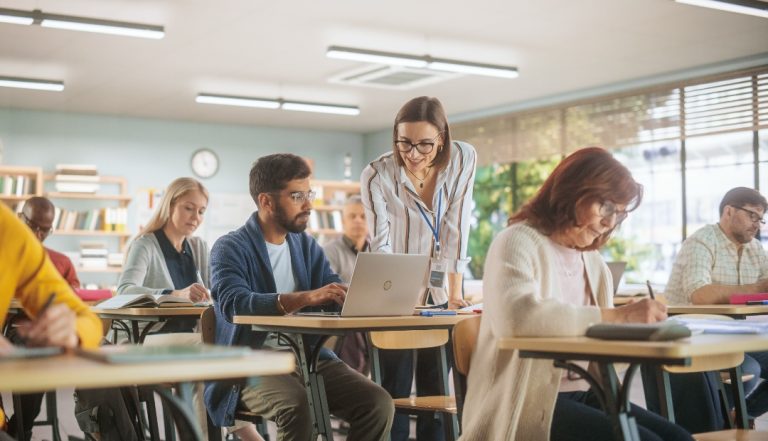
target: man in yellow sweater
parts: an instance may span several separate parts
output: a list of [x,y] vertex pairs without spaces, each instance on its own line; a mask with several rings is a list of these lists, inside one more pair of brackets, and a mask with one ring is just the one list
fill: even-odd
[[[47,257],[44,248],[29,229],[4,204],[0,203],[0,328],[3,325],[12,299],[17,299],[31,320],[17,330],[28,346],[56,346],[68,348],[81,347],[98,347],[102,334],[102,326],[98,317],[78,298]],[[5,337],[0,336],[0,358],[4,352],[12,350],[12,346]],[[5,415],[0,407],[0,428],[5,429]],[[50,306],[46,304],[53,295],[53,300]],[[0,431],[0,441],[6,435]]]

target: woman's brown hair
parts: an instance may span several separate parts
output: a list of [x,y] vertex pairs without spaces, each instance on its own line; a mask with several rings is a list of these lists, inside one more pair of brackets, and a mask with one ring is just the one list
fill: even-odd
[[396,163],[400,166],[405,166],[396,145],[398,137],[398,126],[400,123],[419,122],[424,121],[436,127],[439,133],[443,144],[439,148],[438,152],[430,165],[440,170],[444,168],[449,162],[450,156],[451,137],[447,118],[443,107],[441,103],[438,99],[433,97],[421,96],[412,99],[402,106],[395,119],[393,133],[393,150]]
[[[509,224],[525,221],[544,235],[562,232],[571,227],[579,226],[580,217],[591,204],[608,200],[621,205],[626,205],[626,212],[632,211],[640,205],[644,188],[634,180],[629,170],[604,149],[597,147],[589,147],[574,152],[560,162],[531,200],[509,219]],[[596,250],[606,243],[616,226],[613,227],[582,250]]]

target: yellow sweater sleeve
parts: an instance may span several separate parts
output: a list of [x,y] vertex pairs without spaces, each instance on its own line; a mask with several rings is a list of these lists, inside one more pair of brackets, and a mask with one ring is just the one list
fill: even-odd
[[0,203],[0,277],[0,325],[4,320],[12,297],[18,298],[27,314],[34,319],[52,293],[56,293],[55,303],[64,303],[76,313],[76,328],[82,347],[90,348],[97,347],[102,337],[102,327],[100,319],[77,296],[49,259],[42,245],[33,234],[4,204]]

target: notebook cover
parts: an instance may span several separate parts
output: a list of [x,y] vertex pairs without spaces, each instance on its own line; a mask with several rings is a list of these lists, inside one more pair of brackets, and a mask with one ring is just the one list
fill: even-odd
[[730,300],[730,304],[746,304],[747,301],[753,301],[768,300],[768,293],[755,293],[751,294],[735,294],[731,295]]
[[236,358],[245,356],[251,353],[251,349],[247,347],[233,346],[221,346],[205,344],[201,345],[142,346],[130,345],[103,346],[95,350],[88,350],[80,349],[75,352],[80,356],[108,363],[133,363],[154,362],[222,358]]
[[689,337],[691,336],[691,332],[687,327],[677,323],[663,322],[664,323],[646,324],[598,324],[590,326],[587,330],[586,336],[599,339],[616,340],[660,341],[672,340]]

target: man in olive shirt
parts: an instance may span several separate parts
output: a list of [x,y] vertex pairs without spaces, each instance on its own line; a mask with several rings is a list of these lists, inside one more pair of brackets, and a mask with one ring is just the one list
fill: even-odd
[[[348,198],[344,205],[342,212],[342,220],[343,234],[339,237],[322,246],[332,269],[337,273],[344,283],[349,284],[351,280],[358,252],[365,252],[369,251],[368,230],[364,208],[360,195],[355,195]],[[364,333],[352,333],[339,338],[334,349],[340,359],[356,370],[364,374],[368,373],[367,345]]]

